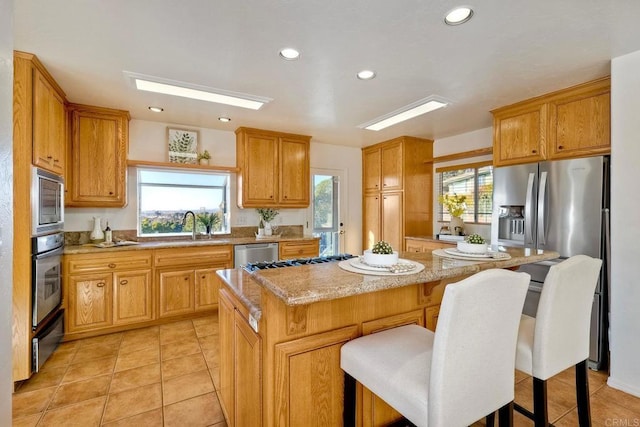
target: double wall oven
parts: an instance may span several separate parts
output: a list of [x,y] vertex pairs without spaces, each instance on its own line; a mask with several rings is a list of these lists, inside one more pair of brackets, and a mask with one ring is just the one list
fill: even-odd
[[62,178],[41,169],[32,167],[32,188],[31,195],[32,217],[32,270],[31,279],[32,301],[32,328],[34,333],[32,340],[32,371],[36,373],[53,352],[63,338],[64,312],[61,307],[62,295],[62,276],[61,272],[64,243],[64,183]]

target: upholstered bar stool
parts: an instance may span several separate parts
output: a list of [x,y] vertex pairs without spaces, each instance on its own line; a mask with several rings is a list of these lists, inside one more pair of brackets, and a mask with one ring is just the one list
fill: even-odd
[[515,404],[517,410],[535,421],[535,427],[549,426],[547,402],[547,380],[565,369],[575,366],[576,374],[576,388],[579,423],[581,427],[591,426],[587,370],[587,362],[589,351],[590,320],[593,298],[601,267],[602,261],[583,255],[576,255],[550,268],[543,286],[535,319],[523,314],[519,330],[516,357],[516,369],[533,376],[534,413]]
[[341,366],[345,373],[345,426],[355,425],[355,379],[417,426],[444,427],[466,426],[499,409],[500,425],[512,425],[513,415],[515,349],[519,322],[530,278],[528,274],[496,269],[484,271],[446,287],[435,333],[416,325],[403,326],[361,337],[346,343],[341,350]]

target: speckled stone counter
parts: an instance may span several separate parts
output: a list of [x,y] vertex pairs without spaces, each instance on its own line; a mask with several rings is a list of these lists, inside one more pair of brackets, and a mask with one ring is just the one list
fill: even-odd
[[138,242],[139,244],[108,247],[104,248],[97,247],[93,244],[75,245],[65,246],[64,254],[72,254],[99,253],[117,251],[143,250],[148,249],[171,248],[201,246],[232,245],[293,241],[301,241],[318,239],[311,236],[289,237],[282,237],[272,236],[274,237],[257,239],[254,237],[238,237],[191,240],[155,241]]
[[[288,306],[295,306],[348,297],[360,294],[385,290],[420,283],[431,282],[468,275],[491,268],[510,268],[535,262],[557,258],[559,254],[553,251],[537,252],[515,248],[506,248],[511,257],[507,260],[499,260],[493,259],[478,261],[459,260],[439,257],[428,253],[402,253],[402,258],[418,262],[425,266],[424,270],[416,274],[392,276],[380,276],[348,272],[340,268],[337,262],[276,269],[260,270],[251,274],[237,270],[224,270],[217,272],[235,295],[243,301],[255,318],[259,319],[262,309],[260,305],[260,286],[269,291]],[[252,278],[255,285],[248,284]]]

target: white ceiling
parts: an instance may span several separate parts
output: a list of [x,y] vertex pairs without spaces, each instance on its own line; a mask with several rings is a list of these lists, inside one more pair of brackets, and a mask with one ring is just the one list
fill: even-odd
[[[15,48],[36,54],[73,102],[129,110],[133,118],[232,131],[241,125],[311,135],[312,141],[360,147],[402,135],[437,139],[492,125],[490,109],[610,74],[610,59],[640,49],[640,0],[485,0],[459,3],[451,0],[15,0]],[[125,77],[124,70],[183,82],[273,98],[271,102],[257,111],[137,91]],[[452,100],[451,106],[375,133],[356,126],[433,94]],[[476,14],[465,25],[450,27],[443,24],[444,13],[459,4],[471,5]],[[299,61],[283,61],[277,54],[281,48],[291,46],[303,52]],[[363,69],[374,69],[378,76],[372,81],[359,81],[354,74]],[[152,104],[165,108],[163,114],[152,113],[146,108]],[[233,118],[229,124],[217,121],[219,115]]]

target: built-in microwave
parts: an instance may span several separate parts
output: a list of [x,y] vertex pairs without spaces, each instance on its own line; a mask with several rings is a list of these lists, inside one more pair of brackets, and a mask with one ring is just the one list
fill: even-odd
[[31,197],[32,215],[32,236],[37,236],[63,230],[64,222],[64,181],[62,177],[36,167],[32,167]]

